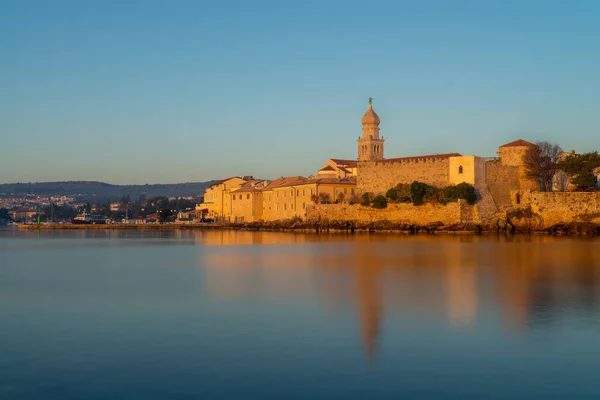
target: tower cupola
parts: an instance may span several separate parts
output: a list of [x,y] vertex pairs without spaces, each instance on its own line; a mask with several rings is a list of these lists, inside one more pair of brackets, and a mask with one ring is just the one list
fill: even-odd
[[383,150],[384,138],[379,136],[379,130],[380,118],[374,110],[372,104],[372,98],[369,98],[369,106],[361,121],[363,127],[362,130],[362,138],[358,137],[358,161],[374,161],[383,159]]

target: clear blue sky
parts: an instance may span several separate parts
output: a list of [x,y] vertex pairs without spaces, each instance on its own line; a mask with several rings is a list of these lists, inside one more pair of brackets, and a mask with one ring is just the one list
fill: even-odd
[[386,157],[396,157],[449,152],[493,156],[498,146],[514,139],[547,140],[578,151],[600,150],[600,1],[507,0],[499,1],[424,0],[420,1],[200,1],[105,0],[89,1],[0,1],[0,182],[64,180],[99,180],[114,183],[164,183],[207,180],[235,175],[251,175],[267,178],[316,172],[329,157],[355,159],[361,119],[370,96],[382,121],[381,132],[386,138]]

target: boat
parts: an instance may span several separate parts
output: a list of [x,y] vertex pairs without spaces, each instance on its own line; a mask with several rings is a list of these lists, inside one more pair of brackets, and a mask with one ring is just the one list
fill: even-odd
[[73,224],[106,224],[106,220],[104,216],[100,215],[94,215],[85,213],[83,214],[78,215],[70,222]]

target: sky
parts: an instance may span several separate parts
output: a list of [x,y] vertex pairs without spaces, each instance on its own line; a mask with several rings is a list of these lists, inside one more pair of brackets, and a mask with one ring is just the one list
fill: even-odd
[[95,180],[118,184],[195,182],[244,175],[270,179],[282,176],[314,174],[328,158],[356,159],[360,122],[371,96],[380,119],[386,158],[457,152],[465,155],[494,156],[499,145],[521,138],[532,142],[546,140],[580,152],[600,150],[600,1],[509,0],[319,1],[98,0],[94,1],[0,0],[0,183],[75,180]]

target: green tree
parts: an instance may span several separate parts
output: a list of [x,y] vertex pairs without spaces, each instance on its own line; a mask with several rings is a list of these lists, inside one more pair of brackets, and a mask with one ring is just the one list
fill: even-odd
[[428,185],[422,182],[414,181],[411,185],[410,189],[411,193],[411,198],[414,205],[417,206],[424,204],[424,201],[426,197]]
[[396,188],[394,187],[395,188],[390,188],[386,193],[386,198],[395,201],[398,199],[398,192]]
[[370,206],[373,201],[374,197],[373,193],[369,192],[366,192],[362,194],[361,199],[361,203],[359,203],[363,206]]
[[597,182],[597,178],[593,173],[593,169],[600,167],[600,155],[596,152],[590,152],[592,153],[576,154],[571,154],[566,157],[557,163],[557,168],[565,172],[569,177],[578,190],[589,190],[594,188]]
[[378,209],[382,209],[387,207],[387,200],[385,196],[381,195],[376,195],[373,200],[372,207]]

